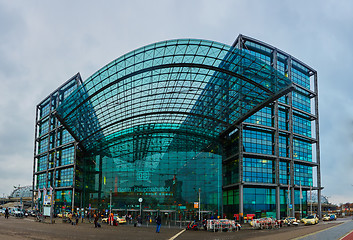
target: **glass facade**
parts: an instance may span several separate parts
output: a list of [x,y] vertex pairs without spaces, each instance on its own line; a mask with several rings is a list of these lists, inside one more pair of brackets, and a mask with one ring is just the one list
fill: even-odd
[[[278,57],[278,68],[272,66],[272,50],[249,41],[249,47],[245,49],[205,40],[183,39],[155,43],[128,53],[103,67],[82,83],[80,77],[76,75],[37,106],[37,116],[35,150],[34,191],[54,186],[55,207],[87,208],[103,210],[108,209],[110,200],[115,211],[126,213],[137,212],[140,206],[137,200],[143,198],[143,211],[151,213],[162,210],[184,219],[198,213],[193,204],[200,198],[202,214],[214,215],[257,212],[261,208],[271,215],[275,214],[278,196],[275,188],[256,187],[256,184],[286,184],[299,181],[303,184],[312,184],[311,167],[303,169],[299,162],[296,167],[290,165],[290,156],[312,163],[311,147],[311,123],[303,116],[308,110],[306,94],[298,91],[299,97],[282,96],[294,90],[293,84],[287,76],[288,64],[283,61],[286,56]],[[290,67],[295,69],[295,81],[306,86],[308,80],[300,67],[294,64]],[[281,97],[282,107],[275,107],[274,101]],[[297,115],[290,107],[300,103]],[[295,181],[286,174],[296,172]],[[276,127],[283,130],[278,137],[275,133]],[[239,188],[243,182],[254,184]],[[275,156],[283,158],[279,164]],[[297,133],[298,138],[294,138],[291,132]]]
[[[48,192],[50,188],[55,189],[54,198],[57,212],[63,207],[72,208],[72,195],[74,187],[75,156],[76,152],[75,141],[71,135],[54,115],[55,110],[65,99],[69,95],[82,83],[80,75],[78,74],[70,79],[41,102],[37,107],[35,135],[35,145],[33,179],[33,191],[38,197],[38,190],[43,194],[45,188]],[[41,209],[43,202],[43,197],[35,202],[37,208]]]
[[[239,192],[240,200],[236,202],[240,206],[235,208],[228,203],[224,208],[227,215],[231,215],[239,213],[248,214],[253,214],[257,217],[284,217],[289,215],[299,217],[300,213],[300,201],[303,208],[302,214],[306,215],[307,197],[310,187],[320,191],[320,180],[315,186],[313,173],[316,167],[317,174],[316,179],[320,179],[320,169],[319,161],[318,130],[317,102],[316,71],[280,50],[267,44],[245,36],[240,35],[232,46],[241,49],[273,66],[281,73],[288,77],[294,84],[296,89],[268,105],[244,121],[230,138],[236,140],[226,147],[238,150],[230,154],[225,163],[223,188],[228,192]],[[237,162],[236,170],[231,167],[233,160]],[[232,174],[238,179],[228,177]],[[300,198],[300,187],[302,191],[302,198]],[[315,149],[317,154],[312,154]]]

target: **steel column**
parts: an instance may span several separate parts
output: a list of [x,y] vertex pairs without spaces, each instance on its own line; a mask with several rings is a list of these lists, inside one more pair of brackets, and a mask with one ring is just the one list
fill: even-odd
[[314,78],[314,90],[316,94],[315,99],[315,110],[316,118],[315,122],[316,132],[316,142],[317,140],[316,147],[316,160],[318,164],[317,169],[317,177],[318,197],[318,214],[320,219],[322,218],[321,205],[321,179],[320,160],[320,148],[319,129],[319,116],[318,97],[318,85],[317,74],[315,71]]
[[[288,96],[288,100],[287,104],[289,105],[288,116],[288,120],[289,140],[289,147],[290,157],[289,155],[290,161],[290,181],[289,183],[291,191],[291,203],[293,207],[292,209],[291,216],[295,216],[295,206],[294,199],[295,201],[294,194],[294,171],[293,144],[293,107],[292,92],[291,92],[286,96]],[[289,79],[291,80],[291,59],[290,55],[287,59],[287,74]]]
[[[35,181],[36,163],[38,162],[35,156],[34,158],[33,165],[32,182],[32,199],[31,208],[33,211],[34,199],[34,195]],[[39,106],[36,107],[36,112],[35,129],[35,135],[34,148],[34,156],[38,153],[36,152],[37,148],[37,140],[38,122]]]
[[[276,189],[276,198],[275,196],[276,202],[276,218],[280,220],[280,191],[279,170],[279,137],[278,106],[278,100],[276,100],[273,105],[273,109],[272,113],[274,126],[275,129],[274,134],[274,145],[275,165],[275,170],[274,168],[275,174],[275,183],[277,184]],[[272,64],[273,68],[277,70],[277,51],[275,48],[272,53]]]
[[243,216],[244,212],[243,203],[243,124],[241,124],[240,123],[238,132],[239,136],[239,149],[238,162],[239,180],[239,215]]
[[73,186],[72,195],[72,211],[74,211],[75,197],[75,186],[76,180],[75,182],[76,176],[76,172],[77,158],[76,160],[77,154],[77,147],[78,143],[75,143],[74,146],[74,164],[73,175],[73,179],[72,188]]

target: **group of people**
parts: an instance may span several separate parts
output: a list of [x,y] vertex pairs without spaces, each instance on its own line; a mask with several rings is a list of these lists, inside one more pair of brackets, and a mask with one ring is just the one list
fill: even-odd
[[[156,233],[159,233],[161,228],[161,216],[159,215],[155,217],[156,227]],[[99,221],[99,219],[100,215],[95,213],[93,216],[94,220],[94,224],[95,228],[101,227],[101,226],[98,221]],[[141,215],[138,215],[136,219],[135,226],[141,226],[142,224],[142,219]],[[111,213],[108,217],[108,223],[111,223],[113,222],[113,219],[114,215],[112,214]],[[127,215],[126,218],[128,218]],[[109,224],[111,225],[113,224]]]
[[68,215],[68,222],[72,224],[73,225],[78,225],[79,220],[80,216],[80,215],[76,213],[71,213],[71,211]]

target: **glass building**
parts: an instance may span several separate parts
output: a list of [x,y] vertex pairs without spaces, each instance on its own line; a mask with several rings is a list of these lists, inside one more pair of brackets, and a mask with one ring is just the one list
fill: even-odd
[[319,161],[313,161],[313,144],[319,152],[318,137],[318,114],[311,111],[317,107],[317,88],[311,89],[312,82],[316,85],[316,72],[296,59],[277,49],[241,35],[232,46],[206,40],[182,39],[160,42],[143,47],[120,57],[103,67],[83,82],[78,73],[37,105],[34,158],[33,193],[52,187],[55,210],[83,208],[94,210],[111,209],[122,214],[137,214],[141,208],[144,214],[152,215],[159,211],[164,212],[170,220],[190,219],[199,213],[194,203],[199,202],[202,215],[258,214],[278,217],[289,213],[289,202],[293,204],[292,215],[296,214],[301,184],[303,198],[303,208],[306,212],[307,191],[310,187],[320,192],[319,176],[317,186],[313,186],[313,172],[320,176]]
[[246,52],[265,62],[290,79],[295,87],[295,90],[288,93],[260,110],[238,125],[238,130],[231,137],[233,142],[229,147],[237,150],[223,162],[223,199],[224,211],[229,214],[234,213],[253,214],[257,217],[271,216],[277,218],[288,216],[300,217],[300,210],[302,206],[302,217],[310,213],[307,203],[310,199],[310,191],[316,190],[320,200],[321,192],[320,163],[317,71],[281,50],[262,42],[240,34],[232,46]]

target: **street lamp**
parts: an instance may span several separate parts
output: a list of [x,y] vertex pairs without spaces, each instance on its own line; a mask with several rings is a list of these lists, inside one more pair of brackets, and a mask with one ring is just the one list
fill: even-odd
[[201,219],[201,207],[200,198],[201,188],[199,188],[199,222]]
[[143,199],[141,198],[138,199],[138,200],[140,204],[140,217],[142,217],[141,212],[142,214],[142,203]]
[[110,215],[112,211],[112,189],[110,189]]
[[[200,198],[201,188],[199,188],[198,191],[198,202],[199,216],[199,222],[201,219],[201,209],[200,211],[201,207]],[[195,192],[197,191],[196,188],[192,188],[196,191]]]

